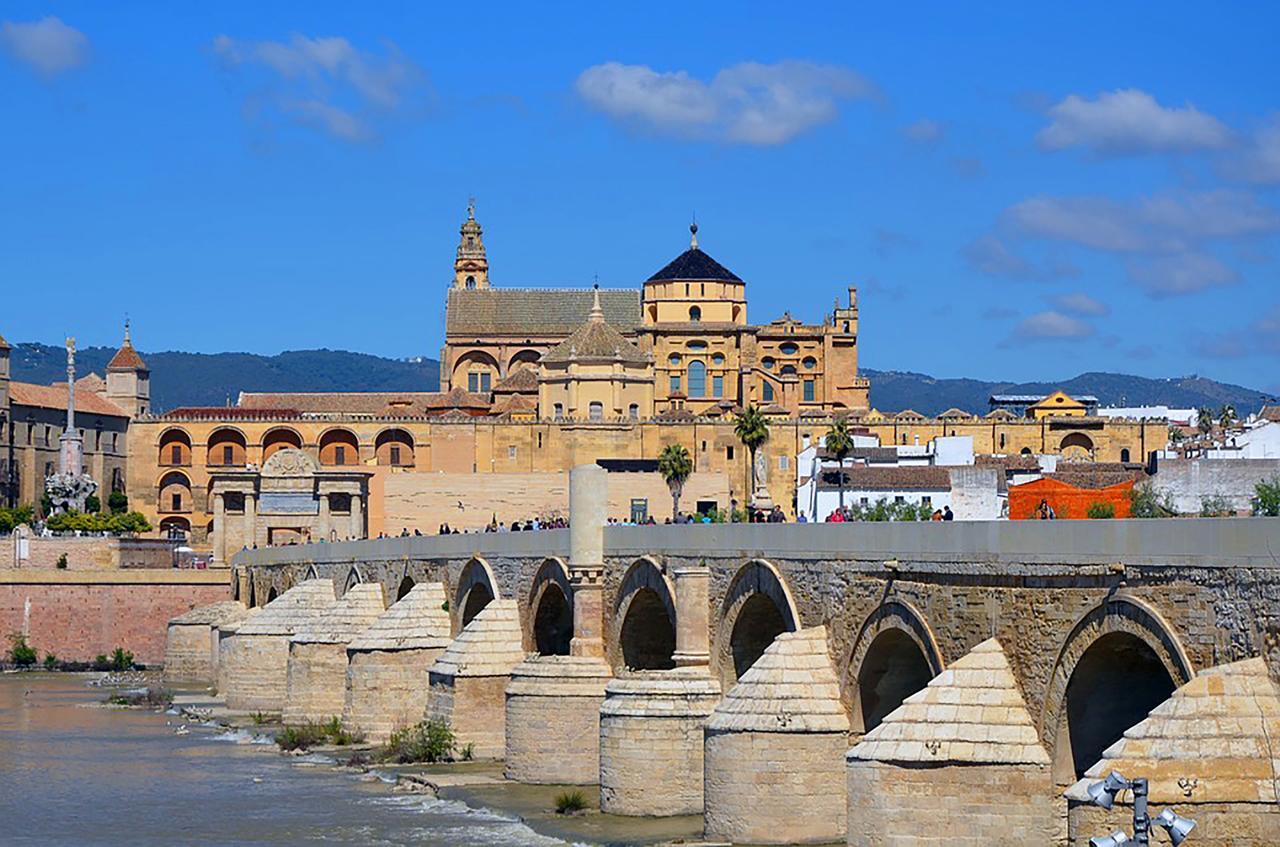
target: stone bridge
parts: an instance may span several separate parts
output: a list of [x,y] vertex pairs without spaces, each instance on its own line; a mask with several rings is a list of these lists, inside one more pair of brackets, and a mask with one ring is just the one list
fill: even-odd
[[[1055,798],[1101,758],[1117,739],[1203,669],[1258,656],[1263,650],[1263,625],[1280,613],[1280,522],[1262,519],[714,525],[592,528],[578,497],[573,500],[573,530],[399,538],[243,551],[233,562],[236,597],[258,607],[310,577],[330,578],[340,596],[360,583],[380,583],[390,604],[421,582],[443,583],[454,636],[495,598],[516,602],[525,653],[567,657],[598,630],[603,660],[615,678],[635,671],[703,667],[727,694],[783,633],[820,632],[848,727],[842,750],[876,728],[908,698],[992,638],[999,644],[1038,741]],[[889,836],[855,839],[850,819],[850,844],[906,844]],[[754,840],[730,821],[715,834]],[[712,763],[707,759],[708,835],[711,829]],[[1060,815],[1052,838],[1065,840],[1065,815]]]

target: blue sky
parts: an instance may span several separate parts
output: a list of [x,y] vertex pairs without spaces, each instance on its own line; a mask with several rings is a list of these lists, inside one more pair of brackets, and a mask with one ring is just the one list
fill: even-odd
[[443,300],[467,196],[475,195],[497,286],[635,286],[687,245],[689,218],[696,212],[701,246],[748,282],[749,318],[764,323],[785,311],[816,321],[849,283],[860,287],[863,366],[982,378],[1055,379],[1092,369],[1170,376],[1192,373],[1280,390],[1280,59],[1274,48],[1280,7],[1120,4],[896,4],[890,10],[836,5],[604,4],[134,4],[9,2],[0,9],[0,332],[12,342],[78,336],[83,344],[114,344],[128,312],[139,348],[263,352],[330,346],[397,357],[439,353]]

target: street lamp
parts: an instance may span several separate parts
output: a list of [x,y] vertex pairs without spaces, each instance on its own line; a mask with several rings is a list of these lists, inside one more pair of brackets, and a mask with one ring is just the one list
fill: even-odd
[[1124,844],[1132,843],[1138,847],[1147,847],[1150,843],[1150,828],[1153,823],[1166,831],[1175,847],[1182,844],[1196,824],[1193,820],[1180,816],[1172,809],[1166,809],[1153,819],[1148,816],[1148,780],[1144,778],[1127,779],[1116,771],[1111,771],[1104,780],[1088,785],[1087,793],[1092,803],[1104,809],[1111,809],[1118,794],[1125,789],[1133,792],[1133,836],[1131,840],[1124,831],[1118,830],[1109,835],[1090,839],[1090,847],[1114,847]]

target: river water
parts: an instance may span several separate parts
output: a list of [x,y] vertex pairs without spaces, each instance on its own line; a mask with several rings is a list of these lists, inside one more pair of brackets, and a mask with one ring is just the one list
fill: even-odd
[[283,845],[310,844],[434,847],[480,845],[528,845],[532,847],[559,847],[567,842],[539,835],[510,815],[470,808],[458,801],[391,793],[387,785],[276,754],[274,745],[242,743],[247,734],[192,726],[187,734],[175,734],[183,719],[144,711],[105,709],[98,705],[108,692],[88,686],[84,675],[0,674],[0,843],[7,845]]

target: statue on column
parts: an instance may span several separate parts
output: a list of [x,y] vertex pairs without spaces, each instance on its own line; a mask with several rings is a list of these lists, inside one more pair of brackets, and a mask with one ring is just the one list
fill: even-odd
[[55,513],[70,511],[84,511],[86,499],[97,491],[97,483],[84,472],[83,440],[75,421],[75,338],[66,338],[67,361],[67,388],[68,392],[66,425],[60,439],[59,470],[45,480],[45,491],[52,503]]

